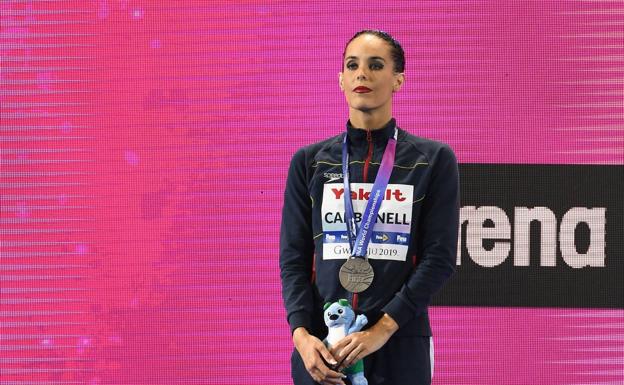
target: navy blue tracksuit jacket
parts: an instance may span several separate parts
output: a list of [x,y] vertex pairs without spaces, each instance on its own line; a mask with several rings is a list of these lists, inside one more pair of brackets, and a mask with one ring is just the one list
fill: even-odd
[[[280,238],[280,266],[283,298],[291,331],[302,326],[322,340],[328,333],[323,320],[323,303],[349,298],[356,312],[366,314],[371,326],[386,312],[398,323],[399,329],[382,349],[365,358],[365,372],[370,385],[387,384],[428,384],[430,379],[429,340],[431,333],[427,309],[433,295],[453,273],[456,262],[459,208],[459,182],[457,162],[452,150],[445,144],[411,135],[398,127],[396,155],[393,169],[368,249],[368,257],[376,275],[368,289],[358,294],[349,293],[339,284],[338,271],[350,253],[344,214],[342,162],[342,134],[300,149],[292,158],[285,191]],[[389,138],[393,136],[396,123],[393,119],[380,129],[370,131],[354,128],[347,122],[350,160],[349,168],[352,199],[357,222],[363,212]],[[295,350],[293,354],[293,378],[296,384],[313,384]]]

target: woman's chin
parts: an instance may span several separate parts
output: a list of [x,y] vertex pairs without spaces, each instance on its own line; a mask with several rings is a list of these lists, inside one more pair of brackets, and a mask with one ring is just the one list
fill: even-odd
[[369,113],[376,109],[375,108],[375,107],[365,103],[359,103],[351,105],[351,109],[364,113]]

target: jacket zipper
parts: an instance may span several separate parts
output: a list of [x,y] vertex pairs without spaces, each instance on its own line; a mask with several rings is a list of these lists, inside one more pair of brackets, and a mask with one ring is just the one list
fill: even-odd
[[363,170],[363,183],[367,183],[368,168],[372,159],[373,150],[372,135],[370,130],[371,129],[367,130],[367,135],[368,151]]
[[[363,171],[363,183],[367,183],[368,170],[370,163],[372,159],[373,150],[373,146],[371,130],[368,128],[366,137],[368,145],[368,151],[367,156],[365,160]],[[358,293],[352,293],[351,299],[351,304],[354,311],[358,310],[357,309],[358,301]]]

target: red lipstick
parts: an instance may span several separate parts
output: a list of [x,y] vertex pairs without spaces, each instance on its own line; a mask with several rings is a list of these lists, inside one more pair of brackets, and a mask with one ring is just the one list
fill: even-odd
[[362,86],[359,86],[352,90],[356,93],[367,93],[372,91],[372,90],[366,87]]

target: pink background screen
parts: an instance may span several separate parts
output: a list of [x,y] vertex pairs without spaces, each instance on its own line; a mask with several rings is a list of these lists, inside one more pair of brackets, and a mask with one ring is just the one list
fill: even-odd
[[[290,158],[297,148],[342,132],[348,114],[337,81],[344,44],[358,29],[376,28],[392,32],[406,50],[406,85],[394,99],[394,114],[400,126],[414,134],[450,143],[462,163],[624,165],[624,3],[615,1],[392,1],[367,3],[259,1],[0,1],[1,109],[0,148],[0,385],[52,384],[288,384],[292,344],[281,300],[278,263],[278,239],[284,183]],[[624,311],[620,309],[431,307],[436,350],[435,384],[622,384],[624,380]]]

